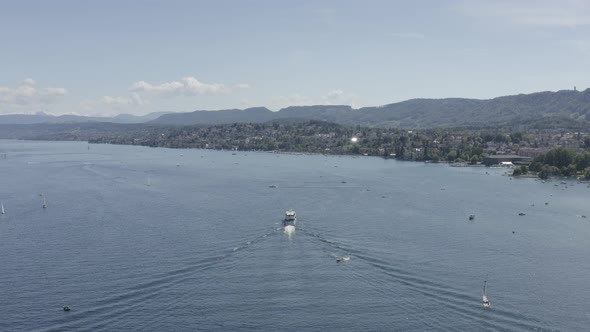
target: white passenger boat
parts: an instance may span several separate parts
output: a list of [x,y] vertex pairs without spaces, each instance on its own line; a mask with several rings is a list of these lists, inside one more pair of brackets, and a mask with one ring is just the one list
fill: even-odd
[[296,222],[296,214],[294,210],[290,209],[286,211],[285,218],[283,222],[283,226],[295,226]]

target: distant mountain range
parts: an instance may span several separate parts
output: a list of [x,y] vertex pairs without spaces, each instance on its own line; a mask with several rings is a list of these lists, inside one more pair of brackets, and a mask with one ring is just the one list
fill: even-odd
[[122,114],[112,117],[93,117],[74,115],[62,115],[58,116],[52,115],[42,112],[38,112],[34,114],[14,114],[0,115],[0,124],[29,124],[52,123],[73,123],[96,122],[123,123],[129,124],[134,123],[144,123],[155,119],[167,113],[165,112],[155,112],[141,116],[137,116],[129,114]]
[[590,125],[590,88],[583,91],[565,90],[554,92],[542,92],[501,97],[485,100],[456,98],[438,99],[416,99],[375,107],[366,107],[358,109],[343,105],[294,106],[284,108],[277,112],[273,112],[264,107],[211,111],[197,111],[185,113],[152,113],[144,116],[122,115],[111,118],[96,118],[67,115],[61,116],[53,116],[42,113],[31,115],[0,115],[0,124],[56,123],[97,122],[130,123],[147,123],[151,125],[203,125],[237,123],[259,123],[277,120],[294,120],[298,119],[327,121],[345,125],[355,125],[385,127],[408,128],[481,127],[526,125],[543,126],[554,126],[558,124],[566,127],[585,126]]

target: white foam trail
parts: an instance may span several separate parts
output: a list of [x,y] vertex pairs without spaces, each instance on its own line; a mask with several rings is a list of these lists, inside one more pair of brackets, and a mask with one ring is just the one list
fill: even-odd
[[295,232],[295,227],[291,225],[288,225],[284,227],[284,233],[288,236],[289,240]]

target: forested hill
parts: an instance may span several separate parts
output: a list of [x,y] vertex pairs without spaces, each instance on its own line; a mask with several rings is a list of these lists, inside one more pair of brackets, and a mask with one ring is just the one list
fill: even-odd
[[8,114],[0,115],[0,125],[6,124],[10,125],[21,124],[36,124],[47,123],[45,124],[86,123],[90,122],[99,123],[107,122],[110,123],[129,123],[143,123],[157,118],[166,113],[167,112],[155,112],[140,116],[128,114],[122,114],[112,117],[95,117],[76,115],[53,115],[42,112],[38,112],[34,114]]
[[260,123],[273,120],[275,113],[264,107],[256,107],[242,110],[237,109],[210,111],[203,110],[185,113],[171,113],[163,115],[149,122],[153,124],[164,125],[186,125],[205,124],[212,125],[219,124],[242,123]]
[[0,124],[108,122],[129,123],[147,123],[151,125],[210,125],[240,123],[262,123],[275,120],[287,120],[291,121],[312,120],[326,121],[346,125],[393,128],[421,129],[426,128],[471,127],[513,127],[523,125],[534,128],[587,128],[590,124],[590,88],[584,91],[566,90],[554,92],[543,92],[500,97],[486,100],[456,98],[438,99],[416,99],[375,107],[366,107],[358,109],[343,105],[292,106],[273,112],[264,107],[211,111],[197,111],[185,113],[154,113],[143,116],[120,115],[113,118],[94,118],[78,116],[65,116],[55,117],[40,113],[33,115],[0,115]]
[[501,97],[487,100],[465,99],[452,98],[448,99],[416,99],[375,108],[376,107],[363,108],[358,111],[358,116],[353,119],[359,123],[372,126],[377,125],[388,127],[415,128],[424,128],[470,126],[487,126],[528,125],[535,124],[542,127],[558,122],[569,125],[575,125],[575,121],[587,124],[590,119],[590,88],[582,92],[569,90],[554,92],[543,92]]
[[590,120],[590,88],[582,92],[570,90],[514,95],[485,100],[455,98],[441,99],[415,99],[383,106],[354,109],[349,106],[339,105],[294,106],[285,108],[277,112],[272,112],[265,108],[258,108],[242,110],[210,111],[197,111],[189,113],[168,114],[150,122],[154,124],[180,125],[195,124],[213,124],[249,122],[256,123],[279,119],[299,119],[327,121],[345,125],[355,125],[400,128],[414,128],[468,127],[466,126],[486,127],[526,125],[544,128],[558,125],[566,127],[587,126]]

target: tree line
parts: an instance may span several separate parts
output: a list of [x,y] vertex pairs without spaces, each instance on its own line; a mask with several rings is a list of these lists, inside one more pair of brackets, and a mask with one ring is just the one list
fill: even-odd
[[[537,172],[538,176],[543,179],[546,179],[551,176],[563,176],[567,177],[572,176],[583,176],[585,179],[590,180],[590,151],[587,150],[580,152],[570,149],[560,147],[551,150],[545,154],[538,156],[533,160],[528,168],[531,171]],[[518,172],[514,175],[519,175]]]

